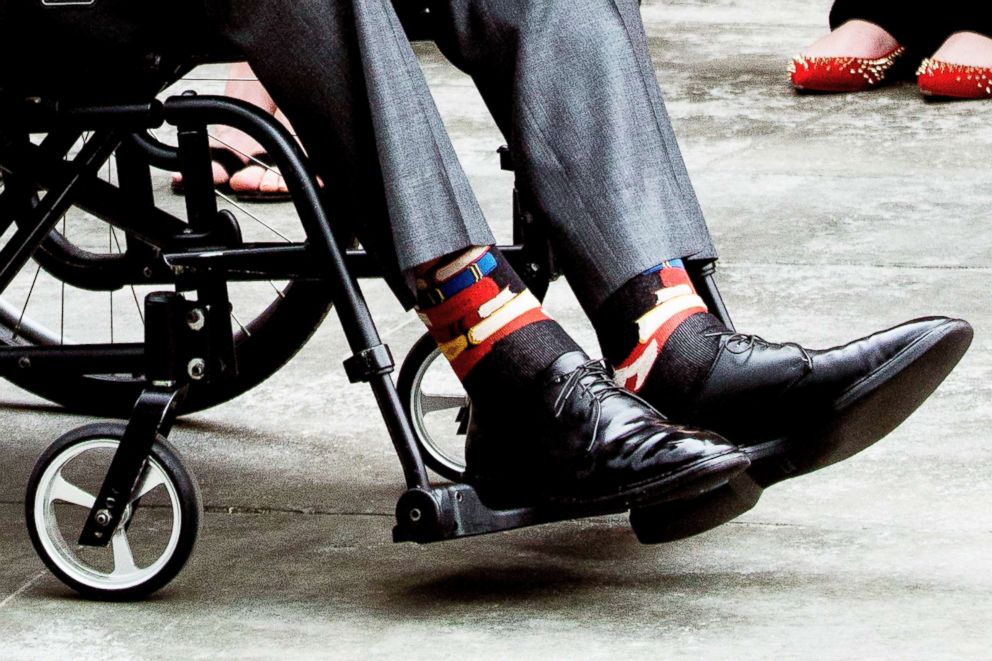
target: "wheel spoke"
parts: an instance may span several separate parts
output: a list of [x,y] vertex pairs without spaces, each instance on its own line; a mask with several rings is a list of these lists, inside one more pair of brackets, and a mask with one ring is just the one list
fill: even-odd
[[[232,206],[249,217],[255,222],[287,242],[292,242],[289,238],[263,221],[257,216],[229,197],[218,191],[214,191],[216,195],[227,202]],[[211,133],[210,138],[226,147],[230,150],[248,159],[248,164],[260,167],[267,171],[279,174],[277,170],[259,160],[254,156],[246,153],[240,150]]]
[[60,324],[60,331],[59,335],[60,341],[60,345],[65,343],[64,336],[65,338],[65,283],[62,281],[61,288],[61,301]]
[[20,331],[27,308],[29,304],[41,270],[41,265],[39,264],[34,274],[29,290],[12,335],[12,340],[16,340]]
[[158,470],[147,468],[134,497],[130,502],[132,502],[143,497],[157,487],[161,485],[165,484],[165,476]]
[[430,394],[421,392],[421,405],[422,409],[425,414],[443,410],[460,408],[468,404],[466,395],[452,395]]
[[[66,287],[65,281],[61,281],[61,288],[60,315],[60,344],[64,344],[65,328],[65,309]],[[62,215],[62,231],[63,237],[67,239],[67,217],[68,213]]]
[[[109,299],[109,311],[110,333],[110,341],[112,345],[114,342],[114,309],[113,290],[108,291]],[[108,224],[108,255],[113,253],[113,226]]]
[[79,487],[65,480],[60,472],[54,479],[50,492],[51,501],[59,500],[87,508],[92,508],[95,502],[95,497]]
[[239,204],[232,198],[218,191],[214,191],[216,195],[260,225],[288,243],[292,242],[290,238],[263,221],[256,215],[247,210],[245,207]]
[[[142,306],[138,298],[134,285],[129,285],[137,310],[140,319],[143,325],[144,321]],[[116,246],[117,252],[120,255],[124,254],[119,240],[112,225],[110,227],[111,236]]]
[[232,308],[231,314],[230,312],[232,318],[244,334],[249,337],[251,336],[251,333],[239,319],[236,315]]
[[125,530],[122,526],[113,535],[111,541],[113,553],[114,568],[110,576],[117,576],[131,574],[138,570],[134,560]]

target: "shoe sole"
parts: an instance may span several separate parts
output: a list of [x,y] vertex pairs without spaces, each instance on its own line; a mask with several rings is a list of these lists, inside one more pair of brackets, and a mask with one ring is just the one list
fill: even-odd
[[236,199],[243,202],[266,203],[280,203],[292,201],[292,195],[289,193],[253,193],[232,191]]
[[726,484],[733,477],[744,473],[750,465],[750,460],[744,452],[734,449],[721,454],[701,459],[672,473],[640,484],[628,486],[617,492],[592,497],[574,496],[565,497],[547,496],[542,501],[554,507],[584,507],[603,508],[618,512],[642,505],[659,503],[671,500],[694,498]]
[[476,490],[484,504],[493,509],[504,510],[533,507],[555,511],[558,519],[575,518],[622,512],[636,507],[665,502],[672,499],[691,499],[727,484],[730,479],[743,473],[751,464],[745,453],[736,448],[717,455],[701,459],[674,472],[634,485],[629,485],[615,492],[592,496],[584,495],[561,495],[529,493],[523,490],[507,491],[504,482],[475,478],[467,480]]
[[783,480],[812,472],[846,459],[868,448],[899,426],[936,390],[961,359],[972,341],[973,331],[964,321],[950,320],[928,332],[850,388],[835,401],[832,415],[820,432],[797,443],[789,438],[752,447],[745,450],[755,464],[748,472],[762,489]]
[[763,490],[746,472],[732,478],[725,484],[696,498],[676,500],[643,508],[632,509],[629,517],[631,526],[640,542],[646,544],[654,544],[675,541],[700,534],[732,520],[753,508],[757,503]]
[[632,513],[630,522],[643,543],[657,543],[673,541],[704,532],[738,517],[754,507],[764,489],[778,482],[812,472],[846,459],[866,449],[888,434],[909,417],[936,389],[959,362],[971,343],[973,331],[967,323],[957,320],[949,320],[924,335],[849,389],[834,402],[832,416],[818,433],[798,441],[788,438],[743,448],[753,464],[748,471],[730,480],[727,485],[708,494],[703,499],[665,504]]

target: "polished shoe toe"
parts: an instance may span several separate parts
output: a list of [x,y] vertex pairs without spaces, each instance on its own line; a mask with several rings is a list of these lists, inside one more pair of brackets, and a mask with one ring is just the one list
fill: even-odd
[[[695,418],[708,421],[714,428],[739,441],[752,462],[750,469],[697,499],[666,502],[631,512],[631,522],[642,542],[653,543],[672,541],[716,527],[743,514],[756,504],[764,487],[829,466],[864,450],[892,431],[922,404],[955,367],[969,347],[974,333],[968,322],[942,317],[931,317],[912,321],[827,351],[809,351],[794,345],[776,345],[743,336],[727,337],[721,357],[728,354],[715,382],[709,383],[708,400],[694,411]],[[751,410],[734,409],[734,393]],[[779,421],[778,425],[746,423],[762,419]],[[748,399],[748,394],[761,393],[756,399]],[[729,408],[736,412],[729,417],[724,414]],[[778,379],[774,378],[777,363],[780,369]]]
[[675,419],[714,430],[743,445],[752,446],[784,439],[809,446],[835,445],[842,442],[849,447],[836,455],[850,456],[852,443],[823,433],[825,429],[839,430],[861,422],[867,411],[854,421],[848,419],[856,407],[881,406],[882,398],[894,400],[873,413],[873,421],[859,434],[858,451],[885,435],[912,413],[950,372],[969,346],[973,332],[967,322],[938,316],[918,319],[827,350],[810,350],[793,343],[773,343],[751,335],[722,332],[720,350],[708,375],[684,411],[666,411]]
[[[964,320],[933,317],[913,321],[853,343],[842,349],[848,352],[857,352],[866,371],[860,375],[838,366],[836,373],[844,376],[836,381],[854,380],[834,399],[824,425],[803,439],[804,431],[794,432],[795,440],[786,441],[784,456],[765,463],[753,474],[766,486],[787,477],[811,472],[853,456],[886,436],[915,412],[946,378],[966,352],[973,338],[973,328]],[[845,363],[838,355],[835,362]]]

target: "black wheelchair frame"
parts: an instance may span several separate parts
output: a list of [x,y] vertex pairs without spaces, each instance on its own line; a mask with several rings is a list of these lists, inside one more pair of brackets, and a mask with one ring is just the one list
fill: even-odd
[[[57,401],[62,393],[51,386],[81,376],[133,374],[133,389],[101,409],[112,415],[131,410],[112,461],[78,538],[82,546],[107,546],[116,528],[133,515],[136,494],[155,442],[167,437],[178,415],[234,396],[269,374],[252,375],[235,389],[239,368],[226,286],[228,282],[276,279],[301,283],[316,302],[299,331],[301,345],[332,303],[353,355],[343,363],[350,381],[370,384],[404,473],[406,489],[397,502],[393,540],[426,543],[581,517],[618,513],[619,509],[526,507],[503,511],[486,506],[469,483],[433,484],[405,408],[391,377],[395,362],[382,340],[355,279],[381,277],[381,270],[364,250],[346,247],[352,238],[323,205],[319,186],[302,150],[285,128],[254,107],[226,97],[186,95],[141,104],[75,105],[36,98],[5,100],[2,105],[7,121],[0,129],[0,166],[5,186],[0,198],[0,236],[16,223],[16,230],[0,251],[0,295],[32,256],[58,276],[82,279],[94,289],[119,287],[129,282],[176,287],[148,295],[144,301],[145,335],[143,343],[52,346],[0,344],[0,375]],[[285,177],[307,241],[289,244],[245,243],[233,215],[217,208],[210,166],[207,125],[226,125],[245,131],[263,146]],[[74,204],[125,232],[129,251],[114,267],[73,259],[50,246],[58,219]],[[543,224],[514,190],[514,240],[501,249],[537,296],[542,297],[559,273]],[[187,218],[185,222],[153,206],[150,165],[184,174]],[[707,305],[729,325],[730,321],[713,279],[714,263],[692,263],[692,276]],[[96,588],[80,590],[101,597],[140,596],[162,586],[152,582],[127,592]],[[178,148],[151,139],[147,131],[167,123],[178,129]],[[113,156],[117,157],[121,184],[116,187],[97,177],[100,167]],[[72,160],[63,160],[85,131],[93,134]],[[501,154],[503,169],[513,170],[512,155],[503,147]],[[641,521],[640,528],[673,526],[672,522]],[[28,135],[46,133],[39,145],[29,141]]]

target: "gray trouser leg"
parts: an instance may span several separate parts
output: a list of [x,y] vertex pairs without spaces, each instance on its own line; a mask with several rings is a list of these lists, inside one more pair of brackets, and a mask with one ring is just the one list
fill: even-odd
[[[522,187],[551,223],[557,252],[583,305],[591,311],[629,278],[667,258],[710,258],[716,255],[686,172],[653,72],[636,0],[571,0],[562,3],[533,0],[437,0],[438,41],[447,56],[472,76],[515,152]],[[381,256],[386,267],[405,269],[468,246],[494,242],[458,164],[416,62],[388,0],[210,0],[216,3],[224,31],[246,52],[256,71],[294,124],[328,185],[330,205],[352,220],[364,242]],[[408,304],[410,292],[394,286]]]
[[588,312],[633,276],[667,259],[682,257],[708,259],[717,256],[681,157],[654,73],[636,0],[571,0],[558,2],[531,0],[436,0],[436,14],[441,24],[439,44],[449,59],[472,76],[514,151],[521,186],[551,224],[556,249],[571,285]]
[[326,185],[326,200],[334,218],[344,218],[388,270],[394,290],[407,305],[413,301],[400,271],[472,245],[485,245],[495,242],[447,137],[419,66],[389,0],[207,0],[221,32],[244,53],[259,77],[295,127]]

